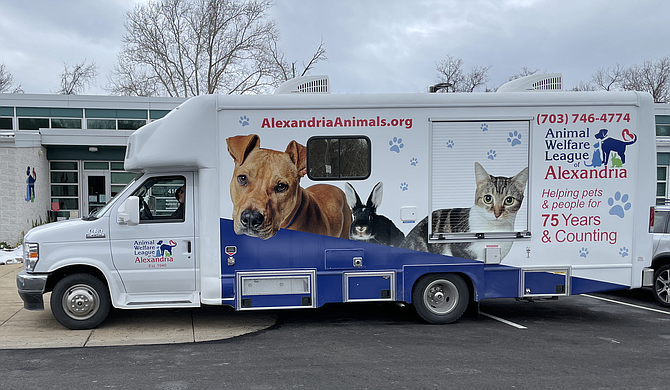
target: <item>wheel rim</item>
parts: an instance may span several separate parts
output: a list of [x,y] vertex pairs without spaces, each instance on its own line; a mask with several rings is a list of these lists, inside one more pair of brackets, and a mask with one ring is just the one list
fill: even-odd
[[661,272],[660,272],[656,279],[655,284],[655,288],[657,295],[662,301],[666,303],[670,303],[670,270],[667,269]]
[[431,282],[424,291],[423,299],[426,307],[435,314],[439,314],[441,315],[449,313],[454,310],[459,300],[459,293],[457,287],[450,281],[442,279]]
[[70,317],[77,320],[85,320],[91,318],[98,310],[100,304],[100,300],[99,296],[95,290],[86,284],[78,284],[69,288],[63,296],[62,301],[62,306],[66,314]]

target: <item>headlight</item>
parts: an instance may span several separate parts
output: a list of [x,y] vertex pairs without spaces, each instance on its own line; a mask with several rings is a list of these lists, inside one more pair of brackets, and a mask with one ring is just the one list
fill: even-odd
[[24,269],[27,271],[33,271],[39,259],[39,245],[35,243],[24,243],[23,248],[23,257]]

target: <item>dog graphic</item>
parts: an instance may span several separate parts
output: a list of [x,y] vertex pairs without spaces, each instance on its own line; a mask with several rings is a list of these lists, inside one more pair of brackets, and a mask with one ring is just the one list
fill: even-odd
[[165,252],[169,253],[167,257],[172,257],[172,248],[178,245],[177,244],[177,243],[172,240],[169,241],[169,244],[164,244],[162,240],[161,240],[156,243],[159,247],[156,254],[156,257],[165,257]]
[[228,150],[235,163],[233,174],[230,185],[230,193],[233,204],[234,233],[267,239],[274,236],[280,228],[300,231],[336,237],[348,238],[352,215],[343,191],[335,186],[324,184],[317,184],[304,189],[299,184],[302,177],[306,175],[306,147],[292,140],[284,152],[260,148],[260,139],[258,135],[252,134],[244,136],[235,136],[227,139]]
[[[608,129],[601,129],[594,137],[601,140],[601,148],[603,156],[603,164],[606,166],[609,160],[610,154],[614,152],[619,155],[622,164],[625,164],[626,159],[625,154],[626,147],[636,142],[637,138],[636,134],[632,134],[633,138],[631,141],[624,141],[608,137]],[[631,135],[627,128],[622,131],[622,136],[625,134]]]

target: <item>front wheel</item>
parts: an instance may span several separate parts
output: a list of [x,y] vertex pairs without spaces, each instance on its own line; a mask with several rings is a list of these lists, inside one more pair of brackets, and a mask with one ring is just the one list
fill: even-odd
[[652,288],[654,297],[660,305],[666,307],[670,307],[670,264],[666,264],[658,269],[654,274],[654,285]]
[[52,293],[50,303],[51,309],[54,316],[62,325],[70,329],[79,330],[95,328],[104,321],[110,310],[111,304],[109,292],[105,284],[99,279],[89,274],[82,273],[70,275],[60,280],[55,286]]
[[413,292],[412,297],[415,308],[418,314],[427,322],[437,324],[446,324],[455,322],[460,318],[467,308],[469,301],[469,290],[465,282],[461,276],[454,274],[433,274],[421,277],[416,283]]

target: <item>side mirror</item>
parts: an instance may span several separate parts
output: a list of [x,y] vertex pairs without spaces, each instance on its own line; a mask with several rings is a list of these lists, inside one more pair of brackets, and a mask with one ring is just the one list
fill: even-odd
[[135,196],[130,196],[122,203],[118,209],[117,214],[117,223],[121,225],[125,224],[130,226],[134,226],[138,225],[140,221],[139,208],[139,197]]

